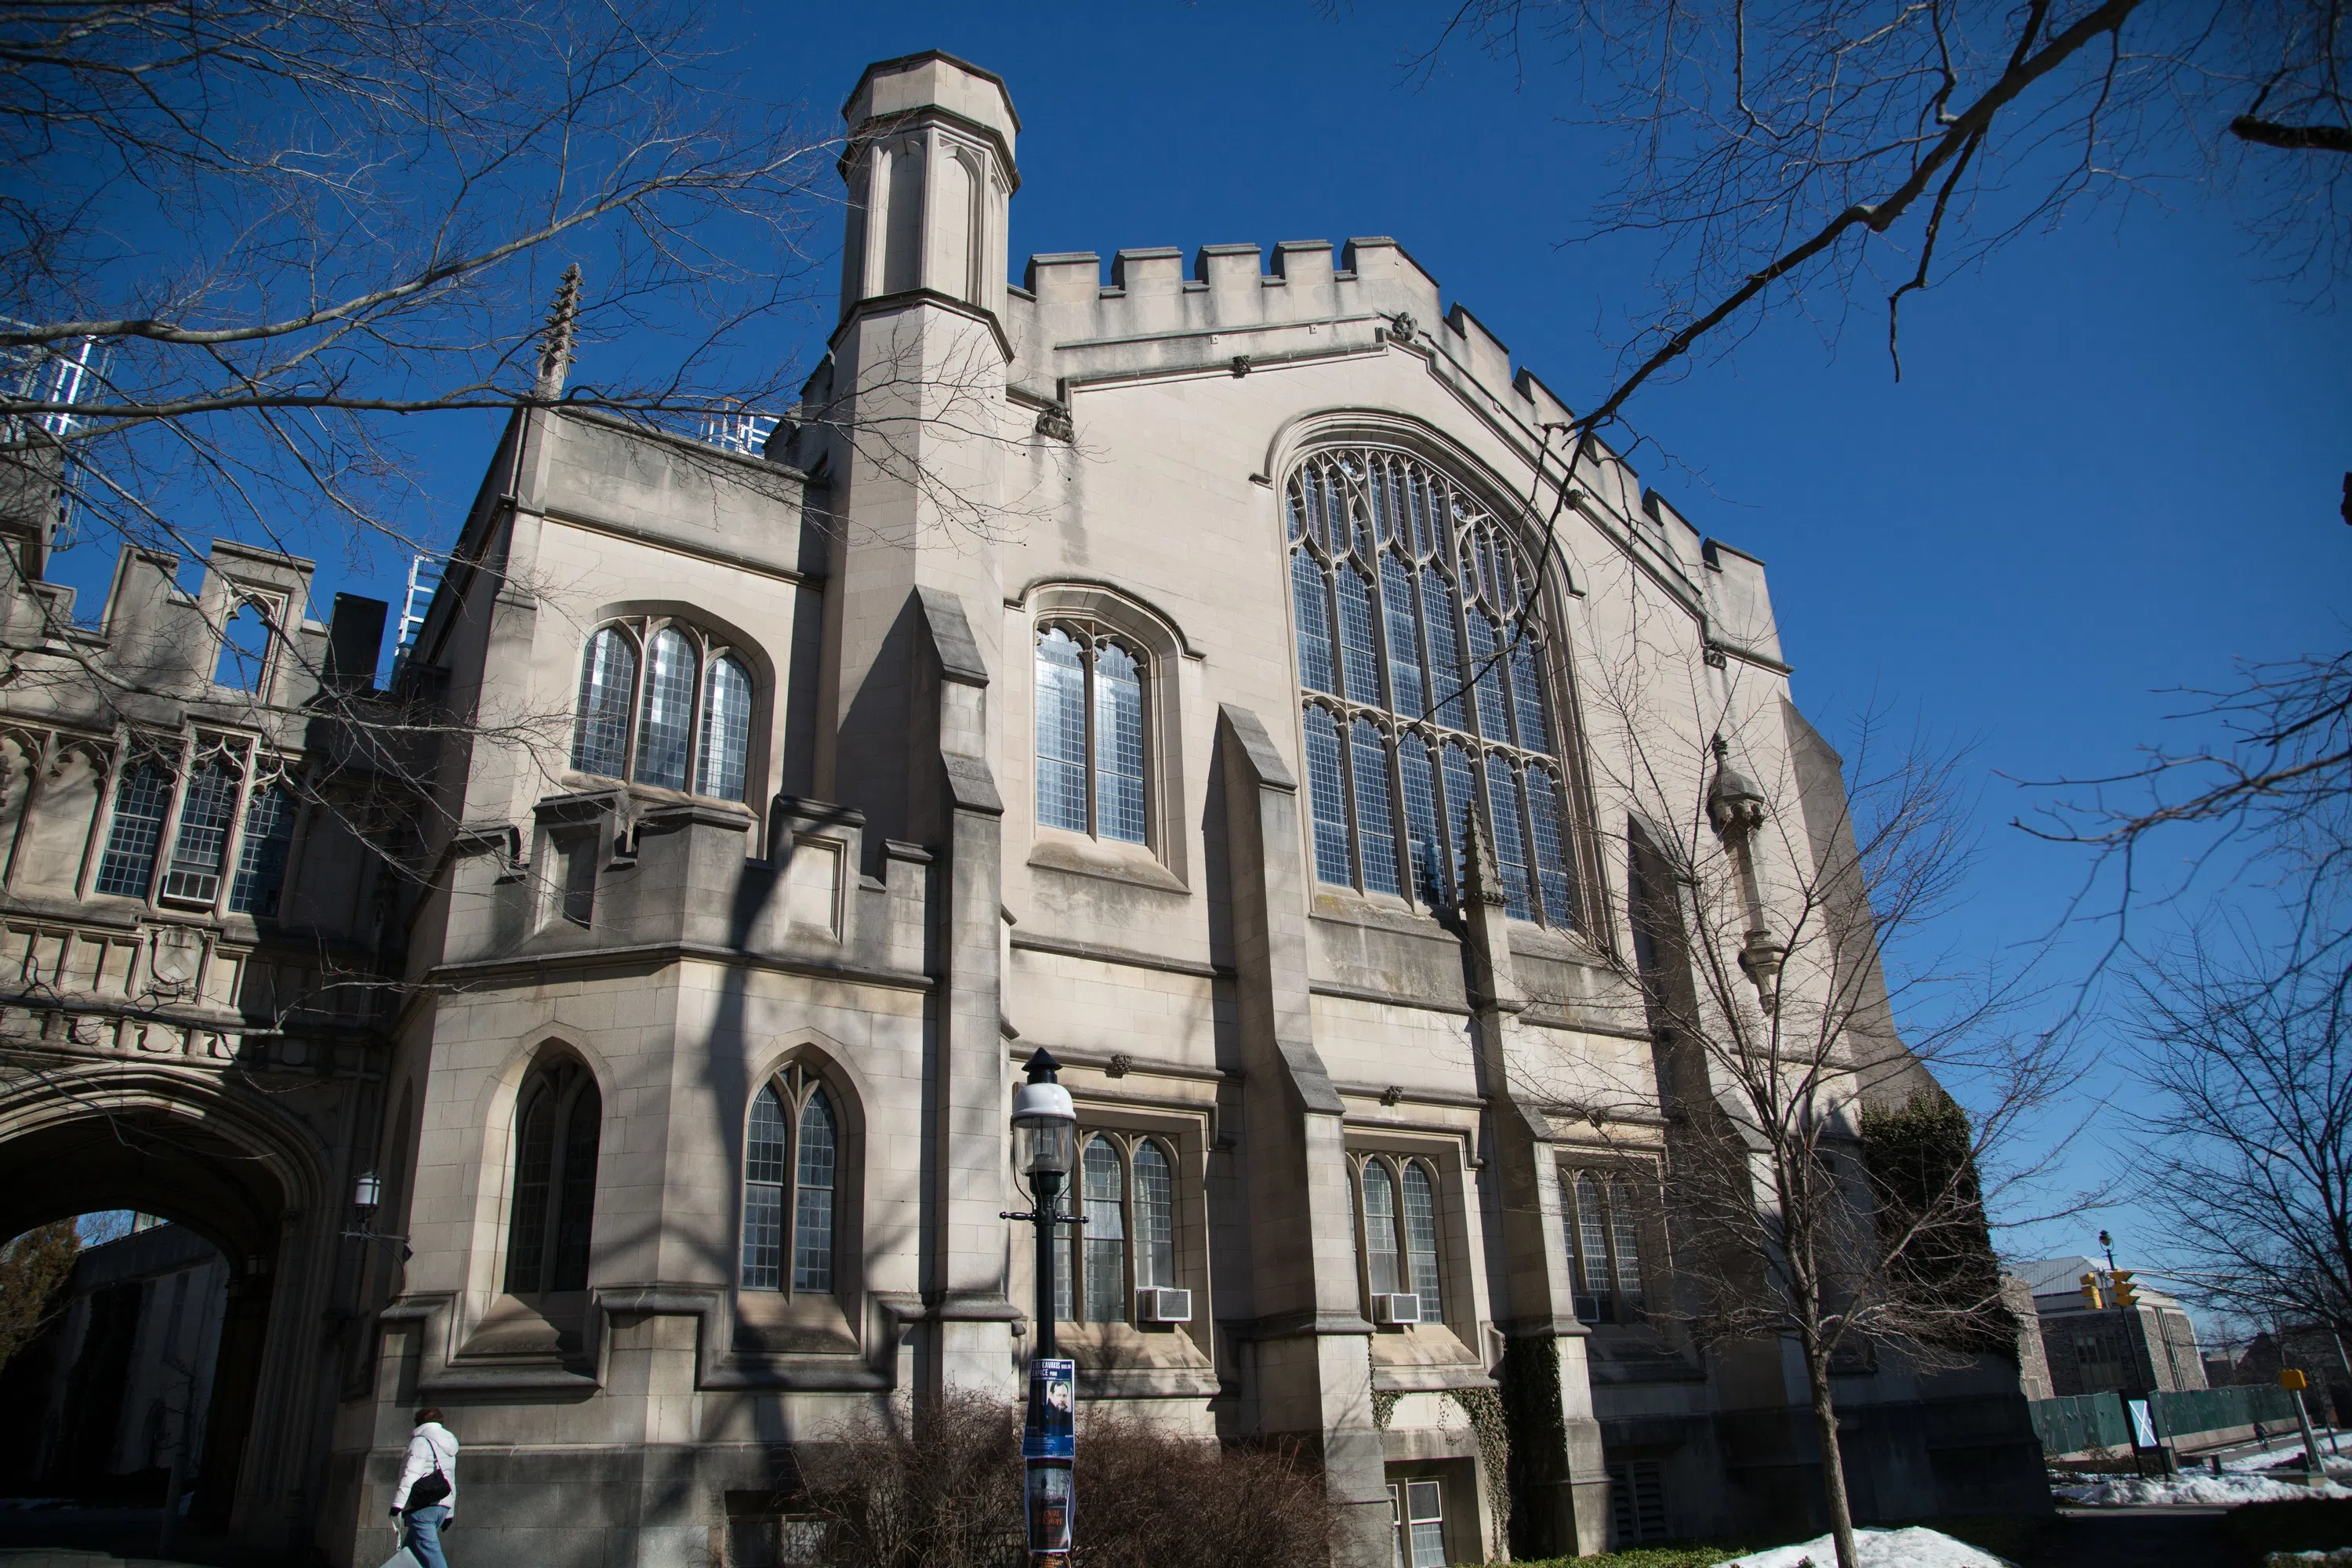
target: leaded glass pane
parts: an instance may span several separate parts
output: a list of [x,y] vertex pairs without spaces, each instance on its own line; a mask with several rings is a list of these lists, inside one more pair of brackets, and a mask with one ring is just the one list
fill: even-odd
[[1412,1290],[1419,1297],[1421,1321],[1428,1324],[1443,1321],[1437,1249],[1434,1194],[1426,1168],[1416,1162],[1406,1164],[1402,1172],[1403,1228],[1408,1277]]
[[1381,557],[1381,582],[1383,605],[1383,618],[1393,710],[1411,718],[1426,718],[1418,609],[1413,595],[1412,575],[1398,557],[1390,552]]
[[833,1289],[835,1194],[837,1148],[835,1119],[824,1089],[813,1090],[800,1116],[796,1172],[793,1289],[825,1293]]
[[1139,844],[1146,842],[1142,706],[1139,665],[1134,657],[1115,644],[1103,644],[1096,653],[1096,731],[1097,832],[1101,837]]
[[1629,1312],[1640,1312],[1645,1305],[1641,1267],[1638,1216],[1630,1185],[1622,1180],[1612,1184],[1611,1216],[1613,1240],[1616,1283],[1620,1299]]
[[1499,756],[1490,755],[1485,763],[1489,788],[1489,821],[1508,915],[1516,919],[1531,920],[1535,917],[1529,897],[1525,837],[1517,773]]
[[583,660],[572,766],[579,772],[614,777],[623,776],[626,751],[628,719],[635,682],[636,656],[625,633],[617,627],[600,628],[590,640]]
[[1318,879],[1340,886],[1352,886],[1353,877],[1348,827],[1348,812],[1337,723],[1329,710],[1318,706],[1307,709],[1305,723],[1307,757],[1314,837],[1314,855]]
[[541,1287],[546,1244],[547,1212],[552,1174],[557,1111],[552,1086],[542,1079],[526,1092],[525,1107],[517,1132],[514,1194],[511,1205],[505,1289],[510,1293],[537,1291]]
[[598,1151],[601,1131],[601,1097],[593,1083],[583,1083],[571,1103],[565,1130],[563,1174],[559,1200],[549,1289],[562,1291],[585,1289],[589,1267]]
[[1465,689],[1469,676],[1463,660],[1462,640],[1457,628],[1455,596],[1452,584],[1436,572],[1425,569],[1420,574],[1429,645],[1432,692],[1438,722],[1457,731],[1470,728]]
[[1592,1322],[1614,1321],[1608,1271],[1608,1239],[1599,1185],[1589,1173],[1577,1173],[1573,1184],[1573,1218],[1576,1244],[1578,1316],[1584,1321]]
[[1364,1166],[1362,1183],[1367,1238],[1367,1259],[1371,1292],[1377,1294],[1397,1293],[1402,1289],[1396,1225],[1396,1204],[1393,1180],[1387,1165],[1378,1159],[1368,1161]]
[[1087,1143],[1082,1160],[1086,1320],[1097,1323],[1126,1321],[1125,1237],[1123,1177],[1118,1152],[1108,1139],[1097,1135]]
[[257,790],[250,798],[229,906],[233,911],[268,918],[277,915],[297,812],[296,801],[284,787],[272,785]]
[[740,802],[745,798],[748,750],[751,726],[751,680],[744,667],[730,656],[713,659],[706,675],[695,792],[704,795]]
[[1136,1282],[1139,1288],[1174,1287],[1176,1280],[1172,1168],[1160,1143],[1148,1141],[1138,1147],[1135,1157]]
[[762,1089],[753,1100],[746,1144],[741,1283],[745,1289],[781,1289],[783,1219],[782,1186],[787,1159],[787,1127],[780,1091],[772,1084]]
[[196,768],[188,782],[164,886],[164,897],[209,904],[217,897],[238,785],[238,775],[226,761],[215,756]]
[[667,627],[655,634],[649,646],[648,668],[640,707],[635,775],[636,782],[679,790],[685,789],[697,683],[697,657],[682,633]]
[[1381,684],[1376,650],[1370,589],[1362,573],[1345,565],[1336,573],[1344,694],[1352,701],[1376,706],[1381,702]]
[[1036,645],[1037,810],[1040,825],[1081,832],[1087,831],[1085,678],[1082,649],[1067,633],[1057,628],[1041,633]]
[[1451,848],[1452,885],[1458,889],[1466,879],[1465,858],[1470,842],[1469,824],[1477,798],[1476,776],[1469,755],[1463,746],[1449,742],[1443,748],[1444,819]]
[[1517,743],[1528,750],[1549,752],[1552,749],[1542,691],[1540,648],[1522,631],[1510,654],[1512,691]]
[[1435,771],[1427,743],[1410,733],[1401,740],[1399,749],[1404,811],[1414,894],[1426,904],[1439,908],[1449,904],[1441,836],[1438,829],[1439,812]]
[[1359,846],[1361,851],[1363,885],[1367,890],[1393,894],[1402,892],[1385,738],[1371,721],[1359,719],[1351,727],[1351,763]]
[[1526,775],[1532,826],[1535,875],[1548,922],[1562,929],[1575,924],[1570,881],[1565,855],[1566,838],[1564,816],[1559,808],[1559,785],[1549,771],[1532,767]]
[[1292,553],[1292,576],[1300,681],[1303,687],[1334,695],[1339,693],[1334,671],[1328,585],[1323,567],[1306,550],[1297,549]]
[[152,877],[161,832],[169,807],[173,777],[160,763],[148,760],[136,763],[124,772],[119,785],[107,849],[102,858],[95,887],[100,892],[141,899],[146,898]]
[[1505,679],[1500,662],[1498,631],[1495,622],[1483,613],[1473,611],[1466,619],[1468,643],[1475,685],[1477,731],[1489,739],[1509,742],[1511,733],[1506,710]]

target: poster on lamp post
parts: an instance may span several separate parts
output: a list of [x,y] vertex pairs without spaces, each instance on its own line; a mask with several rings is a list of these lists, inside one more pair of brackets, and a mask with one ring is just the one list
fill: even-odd
[[1037,1568],[1061,1568],[1072,1548],[1073,1471],[1067,1463],[1046,1460],[1030,1460],[1025,1467],[1025,1507],[1029,1552]]
[[1069,1359],[1042,1358],[1032,1359],[1022,1454],[1025,1460],[1058,1460],[1066,1463],[1074,1458],[1075,1362]]

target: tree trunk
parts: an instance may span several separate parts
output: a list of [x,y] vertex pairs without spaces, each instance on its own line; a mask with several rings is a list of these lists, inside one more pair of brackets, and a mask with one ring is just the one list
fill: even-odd
[[1832,1533],[1839,1568],[1859,1568],[1858,1553],[1838,1440],[1838,1425],[1833,1406],[1827,1356],[1813,1341],[1802,1340],[1802,1344],[1812,1411],[1822,1456],[1822,1479]]

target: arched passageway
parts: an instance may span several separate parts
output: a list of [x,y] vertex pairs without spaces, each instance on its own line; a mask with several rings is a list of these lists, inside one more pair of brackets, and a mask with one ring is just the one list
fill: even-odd
[[[184,1233],[202,1238],[220,1260],[202,1279],[218,1296],[216,1322],[201,1336],[211,1365],[184,1370],[190,1384],[204,1388],[202,1429],[182,1458],[191,1523],[263,1546],[290,1545],[308,1533],[319,1408],[333,1348],[319,1331],[338,1281],[328,1151],[301,1121],[256,1090],[218,1076],[120,1068],[33,1075],[0,1085],[0,1237],[92,1211],[133,1210],[184,1227],[172,1264],[211,1260]],[[93,1282],[47,1402],[0,1412],[0,1422],[56,1421],[56,1429],[14,1450],[38,1452],[49,1476],[84,1479],[105,1467],[98,1456],[121,1452],[122,1363],[157,1355],[154,1294],[136,1282]]]

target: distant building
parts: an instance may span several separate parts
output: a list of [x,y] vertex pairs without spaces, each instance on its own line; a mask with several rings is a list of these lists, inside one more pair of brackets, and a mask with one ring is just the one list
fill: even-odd
[[2231,1382],[2251,1384],[2273,1384],[2282,1370],[2291,1367],[2305,1373],[2310,1389],[2305,1397],[2314,1419],[2352,1426],[2352,1348],[2325,1325],[2289,1325],[2284,1331],[2284,1353],[2276,1332],[2258,1333],[2231,1369]]
[[11,1430],[0,1447],[0,1489],[151,1503],[162,1500],[176,1458],[185,1490],[203,1484],[227,1485],[243,1432],[226,1433],[207,1458],[204,1441],[229,1284],[228,1265],[216,1249],[184,1225],[151,1224],[81,1252],[49,1329],[10,1363],[0,1381],[0,1406],[11,1411]]
[[[2017,1273],[2031,1289],[2053,1393],[2067,1396],[2111,1391],[2128,1394],[2200,1389],[2208,1386],[2206,1368],[2189,1317],[2176,1298],[2136,1278],[2137,1301],[2129,1309],[2114,1306],[2112,1282],[2105,1267],[2088,1257],[2068,1257],[2021,1265]],[[2095,1275],[2104,1305],[2095,1308],[2084,1299],[2083,1276]]]

